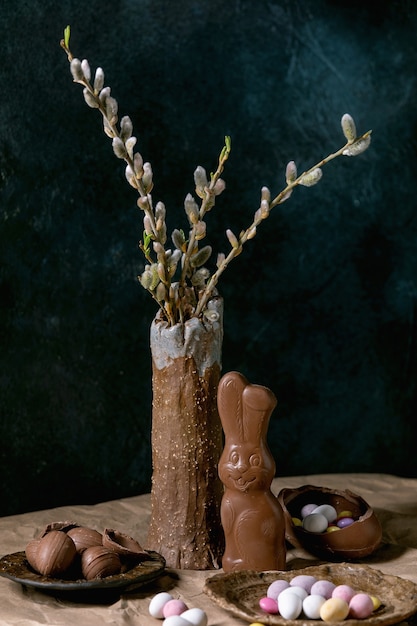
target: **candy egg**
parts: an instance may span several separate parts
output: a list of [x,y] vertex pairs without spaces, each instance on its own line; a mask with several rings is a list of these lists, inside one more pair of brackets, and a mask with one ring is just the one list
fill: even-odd
[[321,579],[312,585],[310,592],[311,594],[323,596],[325,599],[329,599],[332,595],[333,590],[336,586],[332,581]]
[[163,619],[163,608],[165,604],[174,598],[169,593],[165,592],[160,592],[153,597],[150,602],[149,607],[149,612],[152,617],[159,619]]
[[338,516],[336,509],[332,505],[328,504],[322,504],[315,508],[312,512],[314,514],[320,514],[325,516],[328,521],[329,522],[333,522]]
[[373,607],[375,611],[376,610],[381,606],[381,601],[378,597],[374,596],[370,596],[373,603]]
[[317,513],[313,513],[304,518],[303,523],[303,527],[305,531],[316,533],[320,533],[324,532],[327,528],[328,524],[328,520],[323,514]]
[[278,605],[276,600],[270,597],[262,597],[259,602],[259,605],[262,610],[269,614],[277,614],[278,612]]
[[301,614],[302,608],[302,600],[299,595],[293,592],[287,592],[285,591],[280,594],[278,601],[279,612],[281,616],[285,619],[296,619]]
[[299,596],[302,600],[306,597],[307,597],[308,593],[304,588],[297,585],[292,585],[294,586],[289,586],[288,588],[283,590],[278,596],[278,600],[284,595],[288,593],[293,593]]
[[267,596],[276,600],[280,593],[285,589],[289,587],[289,582],[285,580],[276,580],[270,584],[267,590]]
[[368,594],[364,593],[356,593],[352,598],[349,603],[349,616],[355,619],[363,619],[369,617],[372,613],[374,609],[374,605],[372,599]]
[[181,615],[182,618],[187,620],[193,626],[207,626],[208,620],[207,615],[202,609],[198,608],[192,608],[187,610],[183,613]]
[[190,626],[190,622],[179,615],[173,615],[164,619],[163,623],[163,626]]
[[303,612],[308,619],[320,619],[320,611],[322,606],[326,600],[324,597],[316,594],[312,594],[308,596],[303,600],[302,608]]
[[344,600],[348,605],[350,601],[355,594],[355,590],[353,590],[351,586],[344,584],[340,584],[342,585],[337,585],[334,589],[332,593],[332,598],[338,598]]
[[162,610],[163,616],[166,618],[173,615],[179,615],[185,612],[188,608],[186,604],[182,600],[178,599],[172,599],[167,601],[164,605]]
[[313,512],[313,510],[317,508],[318,505],[314,503],[310,503],[305,505],[301,508],[301,516],[302,518],[306,517]]
[[345,528],[349,526],[354,523],[354,519],[350,517],[342,517],[344,518],[340,518],[337,522],[337,527],[341,528]]
[[309,575],[304,575],[300,574],[293,577],[290,582],[290,586],[297,586],[301,587],[306,590],[307,593],[310,593],[311,588],[313,584],[317,581],[316,577]]
[[336,598],[332,597],[323,603],[320,609],[320,617],[322,620],[327,622],[340,621],[344,620],[347,616],[349,612],[349,604],[340,598]]

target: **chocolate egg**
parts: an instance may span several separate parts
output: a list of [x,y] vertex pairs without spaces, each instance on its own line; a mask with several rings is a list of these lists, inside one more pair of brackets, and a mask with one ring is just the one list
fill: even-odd
[[137,541],[128,535],[116,530],[106,528],[103,533],[103,546],[116,553],[122,558],[139,560],[147,557],[148,555]]
[[40,541],[39,537],[38,539],[34,539],[29,542],[26,547],[25,550],[26,559],[33,569],[37,571],[37,555]]
[[81,555],[81,565],[83,577],[88,580],[92,580],[98,578],[102,578],[113,575],[119,574],[121,570],[121,562],[119,556],[114,552],[103,546],[93,546],[84,550]]
[[[362,497],[348,490],[342,491],[309,485],[305,485],[296,489],[284,488],[278,493],[278,499],[284,511],[286,530],[286,539],[291,545],[302,548],[315,555],[328,560],[346,560],[363,558],[374,552],[381,543],[382,535],[382,528],[373,510]],[[312,502],[318,505],[329,504],[339,511],[350,511],[355,521],[350,525],[335,532],[312,533],[293,523],[293,518],[299,517],[301,509],[307,504]]]
[[86,548],[93,546],[102,546],[102,534],[95,530],[87,527],[78,526],[70,529],[67,534],[73,541],[76,547],[77,553],[81,554]]
[[[39,540],[35,555],[35,549],[32,554],[35,556],[33,566],[41,575],[55,577],[65,572],[72,564],[76,555],[76,550],[75,545],[71,538],[64,532],[59,530],[51,530]],[[31,552],[31,548],[29,548],[29,555]]]

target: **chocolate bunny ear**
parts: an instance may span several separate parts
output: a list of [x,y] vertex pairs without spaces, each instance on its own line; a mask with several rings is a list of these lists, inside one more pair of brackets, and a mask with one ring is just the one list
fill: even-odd
[[234,438],[239,441],[243,441],[244,436],[242,394],[249,383],[245,377],[238,372],[231,371],[225,374],[219,382],[217,400],[219,413],[223,428],[226,437]]
[[243,411],[243,432],[244,440],[253,442],[255,444],[263,439],[266,435],[270,417],[277,403],[277,400],[273,392],[268,388],[264,386],[252,384],[248,384],[245,388],[242,395]]

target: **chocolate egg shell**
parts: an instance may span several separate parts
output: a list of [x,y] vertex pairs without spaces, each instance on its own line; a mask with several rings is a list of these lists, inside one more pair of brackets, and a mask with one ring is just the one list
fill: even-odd
[[113,575],[119,574],[121,570],[121,562],[119,556],[114,552],[103,546],[92,546],[83,551],[81,555],[81,566],[83,576],[88,580],[92,580],[98,578],[102,578]]
[[84,550],[92,546],[102,546],[102,534],[95,530],[87,527],[78,526],[70,529],[67,534],[73,541],[75,545],[77,553],[81,554]]
[[64,532],[68,532],[71,529],[78,526],[77,522],[71,521],[55,521],[48,524],[43,530],[39,536],[42,537],[52,530],[59,530]]
[[121,557],[129,560],[132,559],[138,560],[147,558],[147,554],[136,540],[129,536],[117,530],[106,528],[103,533],[103,545],[110,550],[114,551],[116,553]]
[[[350,560],[359,559],[369,555],[377,549],[381,542],[382,536],[382,528],[373,510],[362,497],[348,490],[342,491],[309,485],[305,485],[295,489],[285,488],[278,493],[278,499],[284,511],[286,530],[286,539],[293,546],[303,548],[316,556],[330,560]],[[329,504],[335,507],[337,511],[350,510],[356,521],[349,526],[332,533],[311,533],[293,524],[292,517],[300,517],[300,512],[303,506],[312,502],[318,505]]]
[[76,555],[76,550],[75,545],[71,538],[64,532],[59,530],[51,530],[39,540],[37,548],[33,567],[42,575],[55,577],[65,572],[70,567],[74,560]]

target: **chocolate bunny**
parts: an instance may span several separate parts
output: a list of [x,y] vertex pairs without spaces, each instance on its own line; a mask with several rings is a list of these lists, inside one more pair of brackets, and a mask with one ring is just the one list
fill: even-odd
[[218,408],[225,436],[224,449],[219,462],[219,475],[225,489],[221,504],[221,519],[225,535],[225,550],[222,561],[222,566],[225,572],[246,569],[260,571],[285,569],[286,556],[285,541],[285,523],[283,511],[277,499],[270,490],[271,483],[275,473],[275,463],[266,441],[267,430],[271,414],[276,405],[276,398],[272,391],[263,386],[250,384],[244,376],[237,372],[229,372],[220,379],[218,391]]

